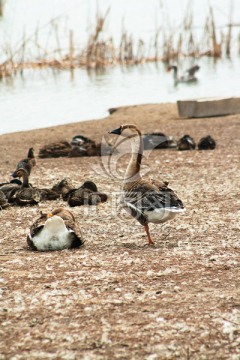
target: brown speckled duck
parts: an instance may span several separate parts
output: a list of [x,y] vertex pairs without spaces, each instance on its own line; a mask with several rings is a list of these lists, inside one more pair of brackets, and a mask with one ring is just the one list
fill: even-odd
[[108,201],[107,200],[107,195],[103,193],[98,192],[98,191],[97,187],[95,183],[91,181],[85,181],[84,184],[77,189],[70,191],[68,197],[68,205],[72,207],[76,206],[87,205],[96,205],[99,203]]
[[55,184],[52,188],[53,191],[58,193],[58,194],[62,195],[63,200],[66,201],[67,201],[68,197],[70,191],[75,190],[77,190],[76,189],[71,182],[71,181],[66,178],[64,178]]
[[31,187],[29,184],[29,178],[27,170],[25,168],[19,169],[17,169],[16,176],[23,179],[22,184],[19,188],[15,189],[13,189],[9,196],[8,200],[9,202],[14,204],[23,206],[28,205],[35,205],[39,203],[41,199],[41,195],[40,191],[36,188]]
[[39,150],[39,155],[38,153],[39,158],[53,158],[64,157],[68,156],[70,151],[71,151],[71,145],[66,141],[61,141],[49,144],[48,144],[44,146]]
[[4,209],[8,207],[9,207],[9,205],[7,201],[7,199],[4,193],[0,190],[0,210]]
[[32,250],[45,251],[61,250],[73,248],[79,248],[84,242],[82,238],[81,230],[76,223],[75,217],[69,210],[62,208],[56,208],[51,213],[47,214],[41,213],[40,217],[36,220],[34,222],[30,228],[30,232],[27,238],[27,242],[29,246]]
[[3,192],[7,199],[8,199],[13,190],[21,189],[20,188],[22,184],[22,183],[20,179],[13,179],[9,182],[5,182],[0,184],[0,190]]
[[[140,130],[134,125],[125,124],[110,132],[112,134],[128,136],[131,142],[132,150],[132,155],[125,173],[123,184],[123,204],[133,217],[137,219],[142,226],[144,226],[147,236],[149,245],[153,245],[154,243],[150,235],[148,223],[163,223],[174,218],[178,214],[184,211],[184,207],[182,202],[172,190],[168,188],[167,183],[158,183],[154,184],[154,182],[145,180],[141,177],[140,170],[143,151],[143,142]],[[131,133],[127,135],[127,129]]]
[[51,200],[49,201],[55,200],[60,198],[60,194],[57,192],[51,189],[45,188],[40,188],[38,189],[41,195],[41,200]]
[[27,158],[24,159],[19,161],[17,165],[16,170],[10,175],[15,178],[17,177],[17,171],[20,169],[24,169],[27,171],[28,175],[29,176],[30,176],[32,168],[36,165],[36,161],[34,153],[34,150],[31,146],[28,151]]

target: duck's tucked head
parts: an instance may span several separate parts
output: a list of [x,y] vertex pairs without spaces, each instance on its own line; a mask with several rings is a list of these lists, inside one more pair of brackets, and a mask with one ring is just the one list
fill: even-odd
[[60,207],[61,208],[57,208],[53,210],[52,211],[52,212],[48,214],[48,218],[50,218],[56,215],[57,216],[61,217],[64,221],[65,220],[75,221],[75,218],[73,214],[68,210],[64,208]]
[[85,181],[83,185],[82,184],[81,188],[86,189],[88,189],[94,192],[97,192],[98,191],[97,187],[95,183],[91,181]]

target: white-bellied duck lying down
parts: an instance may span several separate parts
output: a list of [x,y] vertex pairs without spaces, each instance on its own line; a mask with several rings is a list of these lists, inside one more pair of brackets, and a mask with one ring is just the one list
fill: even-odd
[[83,244],[83,240],[80,228],[77,224],[74,215],[69,210],[62,208],[56,208],[51,213],[47,214],[42,213],[38,219],[34,221],[34,222],[30,228],[30,232],[27,238],[27,242],[29,246],[32,250],[45,251],[61,250],[73,248],[78,248]]

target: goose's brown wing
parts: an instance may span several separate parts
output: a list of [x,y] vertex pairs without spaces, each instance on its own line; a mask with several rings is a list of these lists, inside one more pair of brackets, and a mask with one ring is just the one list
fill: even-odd
[[80,247],[84,243],[81,231],[79,226],[74,222],[76,221],[70,220],[65,220],[65,224],[67,228],[73,231],[74,235],[73,242],[71,247],[74,248]]
[[30,231],[28,236],[27,237],[27,242],[30,248],[34,250],[38,250],[37,249],[34,245],[32,239],[44,226],[45,223],[47,219],[47,214],[41,213],[40,217],[34,221],[30,228]]
[[64,221],[66,228],[73,231],[73,239],[72,246],[70,247],[75,248],[80,247],[84,243],[82,235],[80,228],[76,222],[75,218],[72,212],[67,209],[63,208],[57,208],[52,211],[52,215],[56,215],[61,217]]
[[151,182],[156,186],[157,186],[160,196],[161,196],[165,199],[166,199],[170,206],[171,207],[175,207],[179,209],[184,209],[184,206],[182,202],[178,197],[174,191],[170,188],[168,186],[168,182],[164,181],[160,181],[154,180]]
[[147,219],[146,212],[153,211],[157,209],[166,209],[174,211],[180,211],[184,209],[183,203],[174,192],[173,190],[169,188],[165,183],[159,184],[158,183],[159,187],[150,183],[146,182],[142,182],[137,186],[129,191],[125,192],[124,197],[124,203],[128,208],[133,216],[143,225],[147,223]]
[[125,196],[125,202],[130,202],[139,208],[149,210],[149,211],[154,209],[152,208],[164,208],[173,209],[177,210],[184,209],[183,203],[182,202],[174,192],[174,191],[169,188],[165,187],[158,191],[153,190],[149,190],[143,193],[144,192],[136,192],[133,198],[133,194],[131,194],[130,198],[129,196]]

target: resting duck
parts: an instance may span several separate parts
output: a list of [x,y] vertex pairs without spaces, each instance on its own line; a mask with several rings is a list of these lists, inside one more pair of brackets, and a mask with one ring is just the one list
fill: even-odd
[[144,150],[172,148],[176,147],[176,145],[173,140],[172,137],[167,136],[164,134],[160,132],[153,132],[155,133],[144,134],[143,136]]
[[13,190],[21,189],[20,188],[22,184],[22,183],[20,179],[13,179],[9,182],[1,183],[0,185],[0,189],[4,194],[7,199],[8,199]]
[[92,140],[82,135],[77,135],[73,137],[70,144],[73,147],[71,148],[78,147],[83,147],[87,145],[85,144],[94,144],[96,143]]
[[40,191],[36,188],[31,187],[29,184],[29,178],[27,170],[25,168],[19,169],[17,169],[16,176],[23,179],[22,184],[19,188],[13,189],[9,195],[8,201],[17,205],[25,206],[26,205],[35,205],[39,203],[41,199],[41,195]]
[[79,248],[83,243],[82,235],[79,227],[77,226],[74,215],[68,210],[63,208],[58,208],[47,214],[41,214],[39,218],[35,221],[30,228],[30,232],[27,238],[27,242],[29,246],[32,250],[45,251],[56,250],[60,250],[74,248]]
[[148,223],[162,223],[172,219],[179,213],[184,211],[184,207],[182,202],[172,190],[168,188],[167,183],[159,184],[155,185],[154,182],[142,179],[140,172],[141,163],[143,151],[143,142],[140,130],[134,125],[123,125],[109,133],[126,136],[126,129],[130,130],[130,134],[129,138],[131,142],[132,150],[131,158],[125,173],[123,184],[123,202],[126,208],[134,218],[136,218],[142,226],[144,226],[147,236],[149,245],[153,245],[154,243],[150,235]]
[[4,193],[0,190],[0,210],[4,209],[8,207],[9,207],[9,205],[7,201],[7,199]]
[[90,142],[83,145],[73,147],[69,154],[69,157],[73,157],[90,156],[100,156],[109,155],[109,154],[111,151],[111,146],[107,144],[104,144],[100,143],[96,144],[95,142],[91,143]]
[[64,201],[67,201],[68,197],[70,191],[75,190],[77,190],[76,189],[71,182],[71,181],[65,178],[64,178],[52,187],[52,190],[57,193],[61,195]]
[[57,192],[51,189],[45,188],[40,188],[38,189],[41,195],[41,200],[51,200],[49,201],[55,200],[60,198],[60,194]]
[[178,140],[177,145],[177,149],[180,150],[192,150],[196,148],[196,144],[194,140],[191,136],[187,135],[184,135],[183,137]]
[[201,150],[210,150],[215,149],[216,145],[216,143],[214,139],[209,135],[208,136],[201,138],[198,144],[198,149]]
[[59,142],[53,143],[43,146],[39,151],[39,158],[53,158],[64,157],[68,156],[71,150],[71,145],[66,141],[61,141]]
[[179,77],[178,74],[178,68],[176,65],[172,65],[167,67],[167,71],[170,72],[172,69],[173,71],[174,84],[176,85],[179,83],[186,83],[197,82],[198,80],[196,76],[195,77],[195,72],[199,70],[200,68],[197,64],[184,72],[186,73]]
[[107,200],[107,195],[103,193],[98,192],[98,191],[97,187],[95,183],[91,181],[86,181],[82,186],[75,190],[71,190],[69,193],[68,198],[68,205],[72,207],[76,206],[87,205],[96,205],[101,202],[106,202]]
[[20,169],[26,169],[27,172],[29,176],[30,176],[32,168],[36,165],[36,161],[34,153],[34,149],[33,148],[29,148],[28,155],[27,153],[27,158],[24,159],[19,161],[17,165],[16,170],[10,175],[15,178],[17,177],[17,171]]

